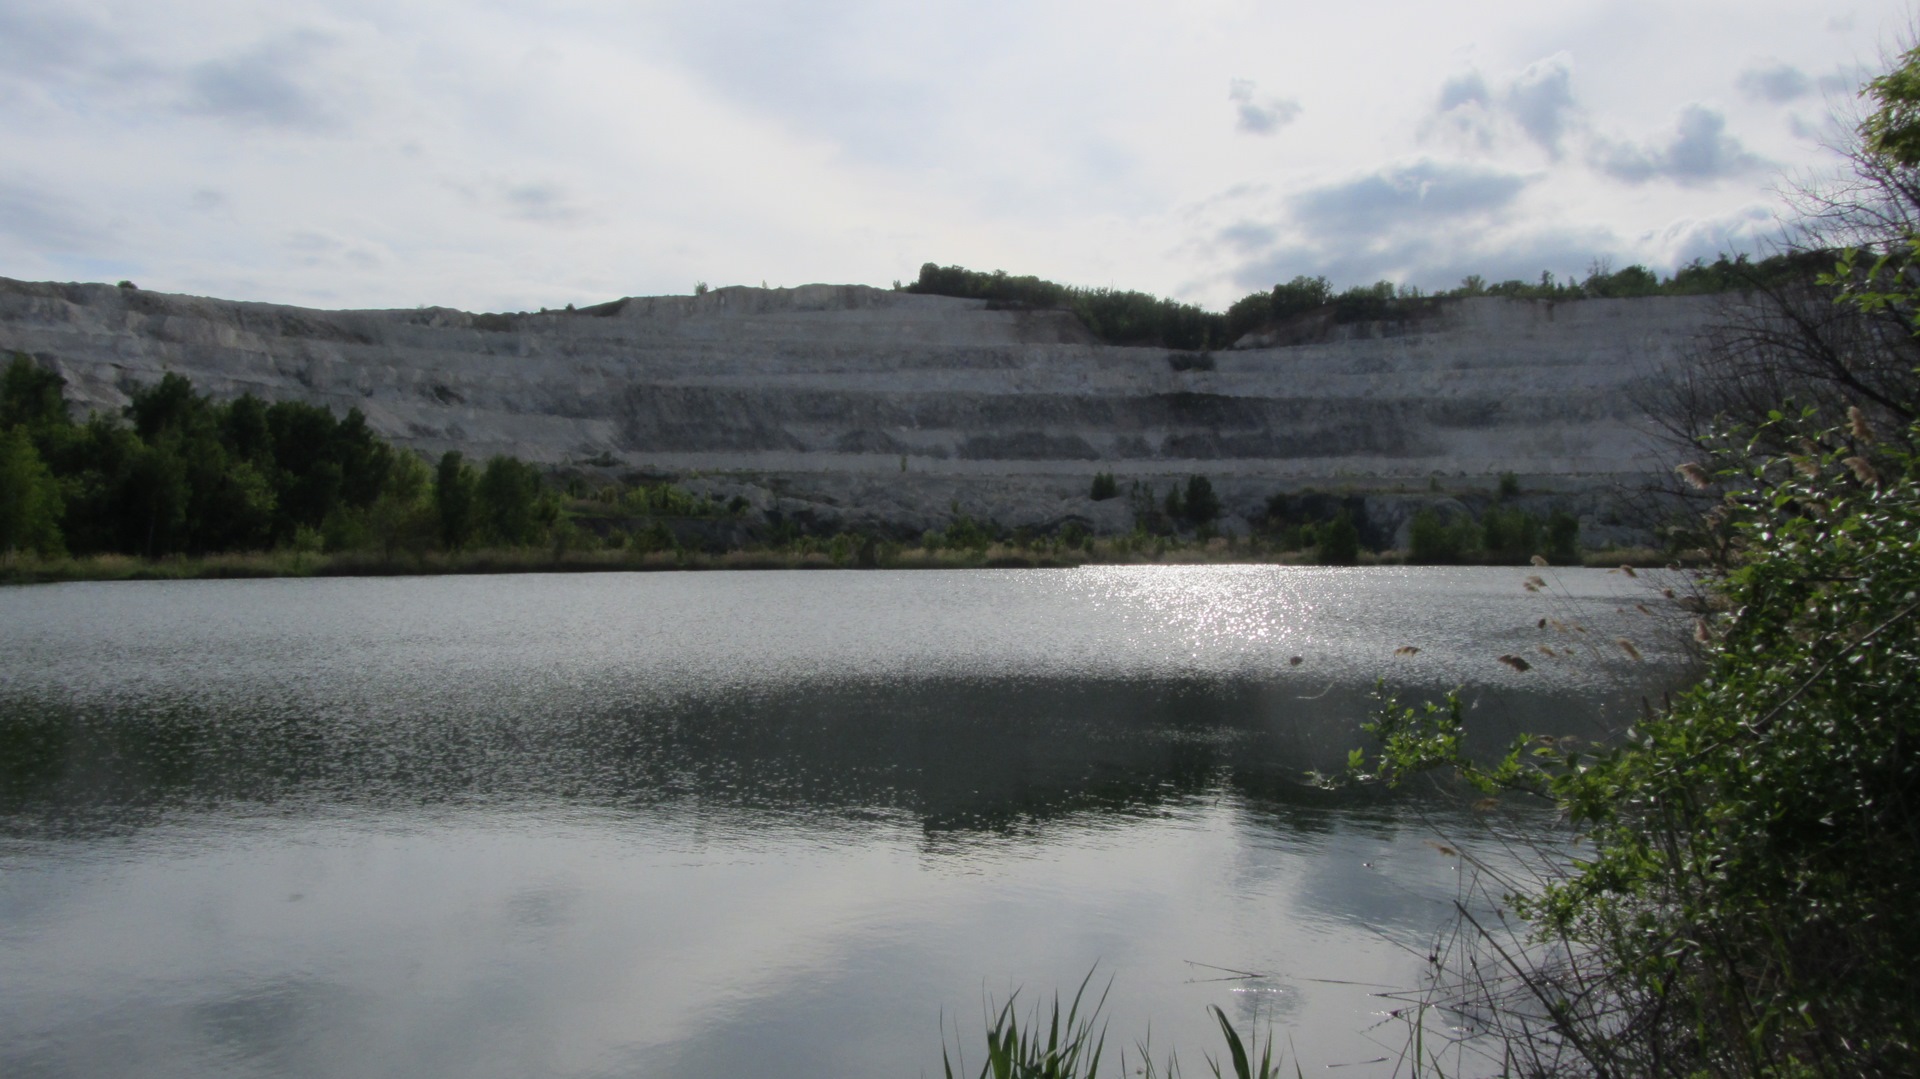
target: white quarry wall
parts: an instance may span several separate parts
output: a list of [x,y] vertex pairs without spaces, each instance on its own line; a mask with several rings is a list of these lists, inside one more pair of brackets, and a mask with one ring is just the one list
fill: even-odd
[[610,457],[632,468],[812,478],[820,497],[834,502],[879,484],[904,505],[970,490],[1082,492],[1095,470],[1131,477],[1208,475],[1234,489],[1324,480],[1367,485],[1504,472],[1586,486],[1663,466],[1628,389],[1633,381],[1676,361],[1713,312],[1713,299],[1661,298],[1554,303],[1486,298],[1446,302],[1435,315],[1404,324],[1346,327],[1329,343],[1218,352],[1196,366],[1161,349],[1103,347],[1067,314],[989,309],[987,303],[850,286],[716,290],[701,296],[636,298],[584,311],[504,317],[445,310],[329,311],[161,294],[106,286],[0,281],[0,349],[24,351],[57,368],[81,408],[117,410],[131,389],[175,370],[219,398],[252,394],[362,410],[382,435],[425,452],[505,453],[554,464]]
[[93,285],[0,283],[0,348],[29,352],[57,366],[81,407],[117,409],[129,388],[176,370],[219,397],[245,393],[362,408],[377,429],[407,446],[504,452],[552,463],[602,454],[683,468],[896,469],[903,453],[915,467],[955,473],[1183,469],[1202,461],[1224,472],[1429,474],[1510,470],[1537,475],[1637,472],[1653,466],[1627,384],[1677,357],[1706,317],[1711,301],[1677,298],[1550,303],[1489,298],[1459,301],[1397,335],[1213,354],[1213,370],[1176,370],[1165,350],[1096,346],[1071,318],[1052,312],[990,311],[983,303],[846,286],[719,290],[703,296],[630,299],[613,316],[561,313],[520,317],[511,331],[478,330],[474,316],[447,310],[332,312],[164,295]]

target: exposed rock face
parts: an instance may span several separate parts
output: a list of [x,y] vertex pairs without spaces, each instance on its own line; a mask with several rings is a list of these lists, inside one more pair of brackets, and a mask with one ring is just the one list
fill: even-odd
[[0,349],[22,350],[59,369],[79,407],[116,410],[131,388],[176,370],[215,396],[255,395],[361,409],[380,433],[424,452],[506,453],[553,464],[601,461],[658,472],[720,474],[764,508],[811,506],[825,515],[909,529],[943,523],[952,504],[1013,526],[1076,519],[1107,529],[1129,523],[1123,501],[1095,504],[1084,498],[1092,472],[1113,472],[1123,481],[1209,475],[1233,512],[1250,514],[1268,492],[1313,483],[1379,488],[1511,471],[1562,489],[1583,489],[1661,468],[1626,386],[1677,357],[1712,312],[1712,299],[1666,298],[1550,303],[1489,298],[1453,301],[1412,324],[1345,326],[1330,341],[1195,355],[1099,345],[1066,313],[990,309],[988,303],[848,286],[719,289],[697,297],[634,298],[576,312],[478,316],[452,310],[328,311],[170,295],[101,285],[0,282]]

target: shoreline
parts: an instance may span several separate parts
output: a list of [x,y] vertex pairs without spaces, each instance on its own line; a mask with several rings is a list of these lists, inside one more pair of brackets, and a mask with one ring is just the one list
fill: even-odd
[[[1067,569],[1091,565],[1322,565],[1311,550],[1280,551],[1218,541],[1207,544],[1138,547],[1094,540],[1089,549],[1030,548],[996,544],[982,549],[883,548],[836,555],[824,550],[741,549],[717,553],[687,550],[665,550],[642,553],[620,550],[483,549],[449,554],[439,552],[385,556],[362,551],[326,553],[287,550],[148,558],[113,554],[49,558],[20,554],[0,559],[0,586],[85,582],[519,574],[524,573],[693,572],[756,570],[965,569]],[[1577,568],[1660,568],[1675,564],[1675,557],[1648,548],[1585,551]],[[1407,566],[1403,551],[1363,552],[1350,566]],[[1444,565],[1520,566],[1513,561],[1464,558]],[[1695,565],[1698,558],[1681,557],[1678,564]]]

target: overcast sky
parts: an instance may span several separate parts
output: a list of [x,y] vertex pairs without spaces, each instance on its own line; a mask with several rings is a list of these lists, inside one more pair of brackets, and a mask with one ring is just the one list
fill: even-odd
[[0,275],[24,279],[134,281],[150,289],[331,307],[533,308],[730,284],[893,283],[929,260],[1158,293],[1216,307],[1296,274],[1325,274],[1340,286],[1386,278],[1434,289],[1476,272],[1490,278],[1583,275],[1595,259],[1660,267],[1753,245],[1776,228],[1781,183],[1832,166],[1830,117],[1911,33],[1912,11],[1895,0],[1515,0],[1420,2],[921,0],[703,0],[699,3],[382,0],[322,2],[0,0]]

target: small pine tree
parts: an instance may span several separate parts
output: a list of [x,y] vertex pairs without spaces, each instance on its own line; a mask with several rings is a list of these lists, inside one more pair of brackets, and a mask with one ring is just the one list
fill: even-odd
[[1359,533],[1348,512],[1343,508],[1335,518],[1318,529],[1318,562],[1328,565],[1351,565],[1358,561],[1359,546]]
[[1184,503],[1185,518],[1195,525],[1204,525],[1216,519],[1221,513],[1221,504],[1208,479],[1198,475],[1190,478],[1186,488]]

